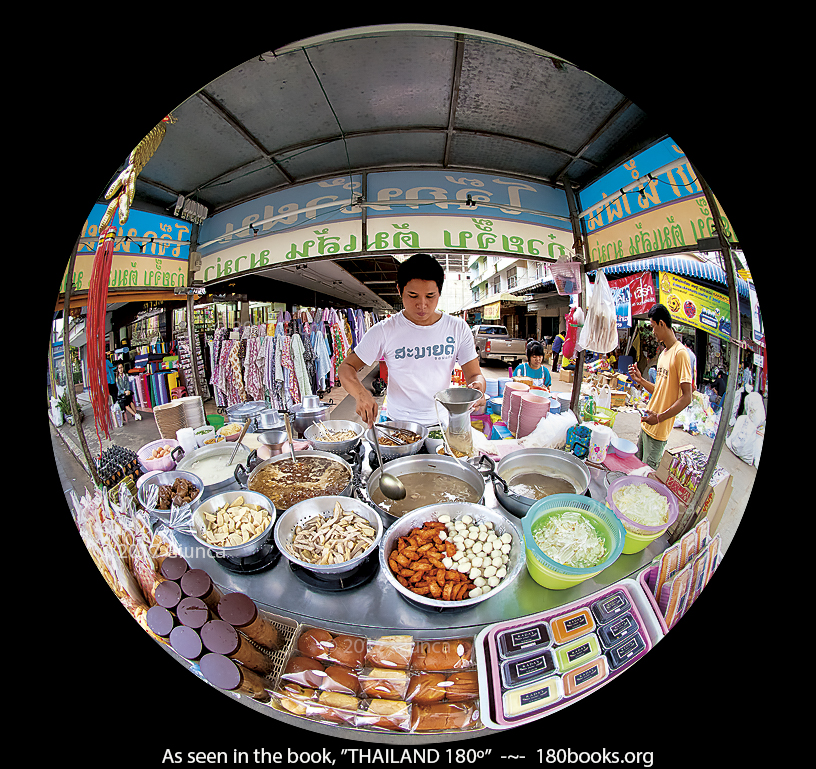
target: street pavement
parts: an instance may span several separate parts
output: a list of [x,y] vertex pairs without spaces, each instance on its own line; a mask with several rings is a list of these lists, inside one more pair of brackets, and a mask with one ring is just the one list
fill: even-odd
[[[141,447],[162,437],[151,412],[142,412],[142,420],[138,421],[129,415],[122,427],[113,427],[109,436],[97,435],[88,391],[77,394],[78,404],[86,415],[82,427],[91,456],[99,456],[101,450],[113,444],[137,451]],[[86,489],[92,490],[93,484],[76,427],[65,423],[58,428],[49,422],[52,447],[60,484],[65,495],[70,495],[71,489],[80,497]],[[742,519],[754,486],[757,468],[745,463],[724,446],[718,463],[733,476],[733,488],[725,514],[718,530],[722,538],[724,550],[728,548]],[[328,418],[356,420],[354,401],[341,386],[336,386],[321,399],[325,402],[332,401]],[[668,441],[668,448],[689,444],[707,454],[711,452],[713,440],[702,434],[692,435],[675,427]],[[640,428],[640,419],[637,413],[618,412],[614,426],[615,434],[636,444]],[[482,364],[482,372],[486,379],[493,380],[508,376],[506,364],[492,363]],[[572,384],[561,381],[558,375],[552,375],[551,392],[571,392]],[[362,375],[362,382],[370,388],[372,381],[378,374],[378,364],[365,369]],[[213,399],[204,403],[205,414],[217,413]],[[385,396],[375,398],[380,405]]]

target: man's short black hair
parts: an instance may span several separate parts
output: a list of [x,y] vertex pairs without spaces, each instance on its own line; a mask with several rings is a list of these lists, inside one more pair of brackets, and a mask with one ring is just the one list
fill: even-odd
[[657,303],[650,308],[647,314],[650,319],[654,320],[656,324],[660,321],[663,321],[667,328],[671,329],[672,319],[668,309],[663,304]]
[[426,253],[418,253],[398,265],[397,274],[398,292],[402,294],[407,283],[414,279],[423,280],[430,280],[435,281],[441,294],[444,282],[444,270],[441,264],[432,256]]

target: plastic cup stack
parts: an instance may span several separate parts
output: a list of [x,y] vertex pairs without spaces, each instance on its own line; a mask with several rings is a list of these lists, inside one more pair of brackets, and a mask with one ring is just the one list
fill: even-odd
[[510,427],[509,421],[511,409],[511,395],[515,392],[525,392],[529,391],[529,387],[522,383],[508,381],[504,388],[501,413],[502,421]]

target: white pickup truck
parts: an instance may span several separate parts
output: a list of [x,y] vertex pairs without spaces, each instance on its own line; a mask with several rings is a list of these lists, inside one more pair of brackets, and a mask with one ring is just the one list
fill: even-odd
[[526,340],[508,337],[506,326],[498,325],[487,325],[481,324],[473,327],[473,333],[477,354],[481,363],[491,360],[496,360],[509,363],[515,367],[519,363],[526,360]]

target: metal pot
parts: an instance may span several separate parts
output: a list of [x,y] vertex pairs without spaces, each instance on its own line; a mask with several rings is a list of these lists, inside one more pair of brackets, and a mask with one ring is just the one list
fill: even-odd
[[327,441],[322,438],[322,432],[319,425],[313,424],[306,429],[304,436],[315,450],[343,454],[348,453],[360,443],[365,427],[359,423],[347,420],[331,420],[322,423],[329,432],[336,432],[354,429],[355,434],[354,438],[338,441]]
[[[429,432],[429,428],[419,423],[408,421],[398,421],[391,420],[377,424],[384,426],[390,426],[407,430],[419,435],[419,440],[409,444],[403,445],[387,446],[380,443],[380,450],[384,461],[395,458],[413,455],[420,451]],[[364,438],[373,446],[379,435],[386,435],[388,431],[379,432],[370,427],[365,433]]]
[[[275,544],[280,552],[293,563],[325,579],[343,577],[354,571],[379,545],[383,532],[383,522],[374,508],[352,497],[338,496],[322,496],[299,502],[288,509],[280,518],[274,533]],[[333,513],[335,504],[339,502],[344,511],[352,512],[366,519],[371,524],[375,531],[372,545],[352,559],[338,564],[320,565],[310,563],[297,558],[286,546],[293,540],[295,527],[303,524],[314,517]]]
[[[274,456],[261,462],[247,474],[247,470],[240,463],[235,467],[234,478],[240,487],[248,489],[253,480],[262,469],[273,463],[290,460],[291,456],[287,453]],[[351,497],[353,488],[354,471],[350,464],[338,455],[328,452],[309,450],[311,451],[298,451],[294,452],[295,459],[301,458],[322,457],[338,463],[348,470],[349,476],[349,482],[339,496]]]
[[175,459],[178,451],[182,459],[177,463],[176,470],[182,470],[195,473],[195,467],[203,459],[207,459],[211,457],[221,457],[225,468],[223,479],[205,486],[205,492],[207,496],[238,488],[235,481],[234,472],[236,465],[242,461],[246,463],[249,456],[249,450],[241,444],[232,467],[227,469],[227,463],[235,447],[234,443],[223,442],[223,443],[201,448],[185,456],[183,449],[179,447],[172,452]]
[[254,418],[258,432],[285,429],[284,421],[280,413],[275,409],[269,408],[258,413]]
[[[509,481],[521,472],[533,472],[546,474],[549,469],[554,475],[567,477],[576,487],[575,494],[582,495],[587,491],[591,478],[589,471],[585,464],[572,455],[560,450],[541,448],[520,450],[507,455],[490,472],[497,501],[509,512],[519,517],[524,517],[530,508],[537,500],[533,498],[520,496],[509,490]],[[483,458],[491,465],[495,465],[489,457]]]
[[[481,473],[472,465],[465,463],[461,463],[452,457],[444,456],[415,455],[389,461],[385,467],[387,472],[399,478],[402,475],[421,472],[434,472],[450,476],[469,483],[479,494],[478,504],[482,504],[484,500],[485,480]],[[374,503],[371,496],[373,491],[378,488],[382,468],[377,468],[369,477],[365,491],[368,497],[364,501],[376,509],[381,515],[387,526],[405,517],[403,516],[394,516]]]
[[317,420],[324,420],[328,415],[329,411],[329,407],[334,405],[332,399],[328,402],[319,402],[314,406],[303,404],[293,405],[289,410],[290,419],[294,431],[300,436],[304,435],[307,428],[313,424]]
[[165,471],[152,474],[138,487],[137,498],[140,504],[154,516],[166,522],[170,521],[170,509],[164,510],[148,506],[147,501],[149,491],[151,487],[156,486],[172,485],[176,479],[183,478],[200,490],[190,504],[193,509],[202,499],[205,492],[205,488],[202,479],[198,476],[191,472],[187,472],[178,468],[171,471]]
[[[234,490],[211,496],[204,500],[195,511],[192,520],[193,535],[197,542],[211,550],[216,557],[225,558],[243,558],[254,554],[264,545],[272,534],[276,522],[277,512],[273,503],[263,494],[244,490],[238,491]],[[207,513],[214,515],[217,510],[232,503],[240,497],[244,498],[244,502],[260,506],[269,512],[271,519],[269,524],[262,534],[246,543],[240,545],[230,546],[215,545],[206,541],[203,536],[205,529],[203,515]]]
[[269,409],[268,405],[263,401],[250,401],[229,407],[226,411],[227,421],[239,423],[243,425],[247,419],[251,419],[250,427],[248,428],[248,432],[255,432],[258,428],[256,421],[257,415]]

